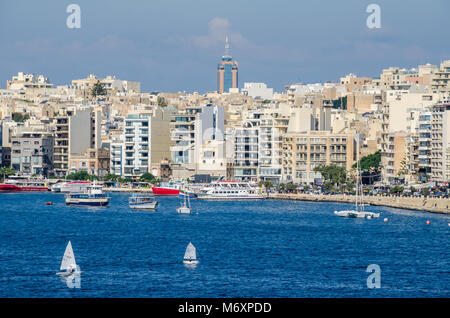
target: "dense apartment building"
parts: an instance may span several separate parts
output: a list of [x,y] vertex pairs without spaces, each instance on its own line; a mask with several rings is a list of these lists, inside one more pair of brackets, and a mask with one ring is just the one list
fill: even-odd
[[446,152],[450,146],[450,103],[439,103],[431,107],[431,156],[430,160],[431,166],[431,181],[445,182],[449,181],[446,177],[446,158],[447,160]]
[[286,133],[283,139],[283,148],[284,152],[283,161],[283,180],[286,182],[292,182],[300,184],[309,185],[314,184],[315,180],[323,177],[313,169],[320,166],[333,165],[340,166],[350,170],[355,161],[355,145],[354,134],[349,133],[339,134],[333,133],[329,131],[308,131],[306,132],[290,132]]
[[42,75],[30,74],[26,74],[22,72],[19,72],[18,75],[12,77],[12,79],[7,81],[7,89],[17,90],[35,88],[39,89],[44,88],[52,88],[53,84],[50,83],[48,78]]
[[110,148],[110,171],[114,174],[125,177],[135,177],[143,174],[149,172],[158,177],[162,176],[161,167],[161,162],[170,158],[170,145],[171,141],[169,132],[171,119],[174,113],[174,109],[169,108],[163,109],[155,109],[151,112],[145,113],[129,113],[124,119],[123,133],[119,141],[111,143]]
[[198,174],[210,174],[217,177],[226,176],[226,171],[227,165],[225,153],[224,109],[220,106],[209,104],[202,106],[198,106],[188,107],[174,115],[171,131],[171,139],[174,144],[170,149],[172,155],[173,169],[173,174],[176,179],[183,179]]
[[53,156],[54,138],[52,132],[46,131],[20,130],[11,138],[12,147],[11,148],[11,167],[18,172],[31,175],[35,174],[37,175],[50,176],[53,172]]
[[446,60],[446,61],[441,62],[439,70],[436,70],[433,75],[431,85],[431,90],[434,92],[450,92],[450,60]]
[[79,158],[82,156],[91,157],[91,150],[102,149],[101,136],[101,112],[89,107],[72,110],[67,110],[64,116],[55,117],[54,162],[55,174],[59,176],[64,176],[71,172],[75,171],[80,168],[72,162],[72,166],[69,166],[69,162],[72,156]]

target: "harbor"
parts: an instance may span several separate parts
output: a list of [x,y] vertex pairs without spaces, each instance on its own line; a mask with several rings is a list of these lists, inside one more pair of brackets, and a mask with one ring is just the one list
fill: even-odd
[[[177,213],[175,207],[180,204],[177,196],[155,197],[160,202],[155,212],[135,210],[129,207],[129,193],[110,193],[111,199],[108,207],[66,206],[63,194],[50,192],[30,193],[1,193],[2,207],[0,214],[0,249],[2,253],[0,288],[0,296],[7,297],[255,297],[430,297],[446,297],[450,295],[448,274],[442,269],[449,268],[450,253],[444,242],[448,241],[450,219],[447,215],[379,206],[367,206],[365,210],[380,213],[380,217],[372,220],[341,218],[333,214],[335,209],[351,208],[354,204],[272,199],[243,201],[191,200],[192,214]],[[62,256],[70,240],[77,262],[83,273],[78,277],[80,288],[69,288],[56,273],[60,271]],[[371,264],[379,264],[382,271],[382,288],[368,289],[366,268]],[[189,242],[195,245],[197,264],[191,267],[183,263]]]

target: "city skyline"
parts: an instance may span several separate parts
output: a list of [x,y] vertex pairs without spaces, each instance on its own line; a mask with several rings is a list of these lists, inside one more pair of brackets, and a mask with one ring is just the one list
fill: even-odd
[[[0,87],[4,88],[7,79],[18,72],[45,74],[56,85],[68,84],[72,78],[82,78],[92,73],[102,77],[110,75],[142,82],[142,91],[197,91],[201,93],[216,90],[216,73],[217,59],[223,55],[224,37],[228,34],[233,51],[233,56],[240,64],[240,89],[244,82],[263,82],[281,92],[286,84],[298,82],[308,83],[334,81],[350,72],[361,76],[375,77],[384,68],[395,66],[409,68],[428,63],[437,64],[448,58],[449,44],[442,40],[445,28],[445,7],[450,5],[442,0],[431,3],[416,1],[403,5],[381,1],[377,2],[381,8],[381,29],[369,29],[366,25],[368,3],[352,2],[323,5],[312,3],[301,4],[282,2],[276,7],[269,1],[258,2],[258,7],[247,3],[217,11],[214,4],[202,1],[193,2],[189,17],[182,15],[187,4],[176,1],[169,3],[139,3],[137,7],[124,4],[113,4],[106,7],[104,2],[90,3],[83,1],[77,2],[81,8],[81,29],[69,29],[66,25],[68,3],[56,4],[46,1],[37,4],[20,2],[0,4],[0,32],[2,39],[0,58],[6,61],[0,68]],[[411,16],[421,17],[421,23],[411,23]],[[21,24],[11,19],[16,16],[23,16]],[[45,22],[38,17],[47,16]]]

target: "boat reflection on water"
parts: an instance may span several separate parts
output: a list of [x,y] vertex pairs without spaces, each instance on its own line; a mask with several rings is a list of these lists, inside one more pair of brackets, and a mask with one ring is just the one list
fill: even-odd
[[79,273],[75,273],[67,276],[61,276],[61,281],[65,283],[66,283],[67,287],[72,289],[75,288],[81,288],[81,276]]

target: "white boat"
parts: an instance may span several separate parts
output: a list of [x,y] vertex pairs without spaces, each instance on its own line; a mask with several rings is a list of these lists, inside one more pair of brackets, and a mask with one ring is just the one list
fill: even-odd
[[51,191],[54,192],[64,193],[77,192],[83,192],[87,190],[87,189],[92,183],[91,181],[87,181],[80,180],[76,181],[58,182],[51,187]]
[[210,200],[246,200],[263,199],[264,197],[261,192],[261,189],[255,185],[250,184],[249,182],[227,181],[217,181],[219,182],[214,182],[207,186],[201,189],[197,195],[197,199]]
[[187,247],[184,256],[183,263],[189,265],[197,264],[200,262],[197,260],[196,253],[196,249],[192,243],[190,242]]
[[380,214],[380,213],[369,212],[365,211],[349,210],[344,210],[342,211],[335,211],[334,213],[339,216],[343,217],[356,218],[369,218],[367,219],[374,218],[378,218]]
[[67,246],[66,247],[61,264],[60,269],[61,272],[56,273],[57,275],[64,276],[68,276],[72,275],[81,274],[82,272],[76,262],[72,247],[71,242],[69,241]]
[[67,194],[65,199],[66,205],[81,206],[107,206],[109,202],[110,198],[106,196],[103,192],[101,185],[97,185],[94,180],[94,183],[88,187],[84,192],[79,193],[75,192]]
[[357,146],[356,150],[357,152],[357,169],[356,184],[355,189],[356,187],[355,200],[355,208],[353,211],[352,209],[339,211],[334,211],[334,214],[341,217],[356,218],[367,218],[365,219],[378,218],[381,213],[377,213],[364,211],[364,207],[368,205],[363,203],[363,195],[361,179],[361,173],[359,163],[359,142],[360,136],[356,134]]
[[188,196],[183,196],[181,197],[185,200],[181,201],[180,200],[180,204],[179,208],[177,205],[176,211],[179,213],[186,214],[190,214],[191,212],[190,201],[190,197]]
[[129,207],[133,209],[134,209],[155,210],[158,203],[152,196],[147,195],[143,194],[144,195],[133,194],[129,199]]

